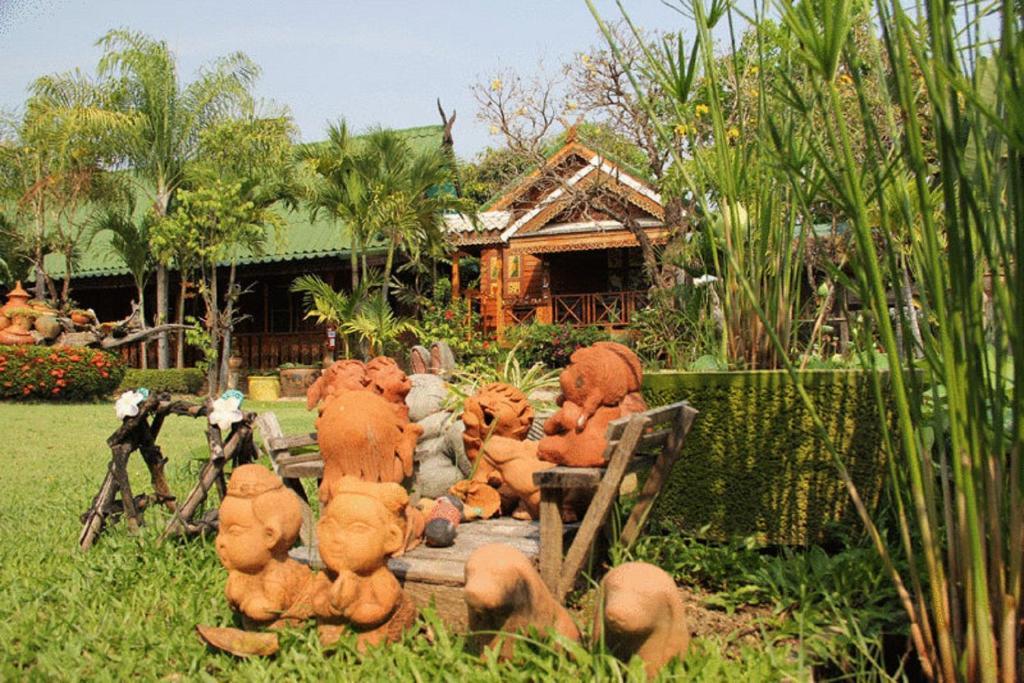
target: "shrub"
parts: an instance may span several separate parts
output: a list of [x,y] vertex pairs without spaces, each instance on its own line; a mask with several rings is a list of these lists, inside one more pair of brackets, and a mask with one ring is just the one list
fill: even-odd
[[600,341],[609,339],[609,335],[599,327],[571,327],[549,324],[534,324],[512,327],[506,335],[509,342],[517,345],[519,362],[527,368],[539,362],[550,368],[560,368],[568,365],[571,354],[577,349]]
[[497,359],[497,345],[493,341],[482,338],[480,331],[480,319],[478,314],[472,310],[468,299],[451,300],[451,285],[447,279],[439,279],[434,286],[432,299],[421,306],[419,329],[419,339],[421,344],[428,345],[436,341],[443,341],[451,348],[460,367],[476,369],[483,367],[493,367]]
[[166,392],[178,394],[198,394],[205,380],[204,372],[197,368],[185,368],[183,369],[128,369],[118,389],[122,391],[142,387],[148,388],[151,392]]
[[103,351],[85,348],[61,347],[24,346],[0,346],[0,398],[20,400],[91,400],[109,396],[120,383],[125,373],[124,364],[119,358]]

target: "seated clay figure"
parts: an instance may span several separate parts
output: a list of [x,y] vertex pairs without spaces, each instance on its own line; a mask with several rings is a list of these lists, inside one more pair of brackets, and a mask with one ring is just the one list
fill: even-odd
[[317,527],[320,556],[329,571],[316,596],[315,609],[319,621],[321,642],[326,646],[334,642],[348,629],[359,633],[359,648],[382,642],[395,642],[415,620],[416,610],[387,566],[388,558],[402,549],[405,541],[405,530],[402,517],[408,505],[408,493],[395,483],[371,483],[351,477],[343,477],[335,482],[330,503],[326,507]]
[[513,386],[502,383],[490,383],[465,400],[462,420],[465,425],[463,439],[468,459],[474,460],[483,442],[490,437],[506,437],[520,441],[525,439],[533,420],[534,412],[524,393]]
[[405,402],[406,397],[412,388],[411,380],[392,358],[384,356],[378,356],[367,362],[365,367],[368,380],[368,389],[381,396],[396,407],[402,417],[408,419],[408,407]]
[[485,386],[465,401],[462,417],[465,428],[463,439],[467,456],[474,464],[472,482],[489,484],[502,492],[502,499],[519,499],[528,516],[537,518],[540,493],[532,478],[534,472],[552,467],[552,463],[541,462],[537,455],[537,443],[525,439],[533,420],[533,410],[524,394],[516,388],[504,383],[493,383]]
[[310,618],[312,614],[311,573],[310,568],[289,558],[288,551],[296,541],[302,520],[300,502],[294,493],[271,471],[260,465],[246,464],[236,468],[230,477],[225,498],[219,509],[219,529],[215,544],[218,555],[229,574],[225,592],[230,606],[242,613],[248,626],[270,625],[277,626]]
[[664,570],[646,563],[632,562],[615,567],[607,573],[600,585],[594,623],[594,637],[597,642],[603,637],[606,646],[618,658],[626,662],[635,654],[644,661],[648,677],[653,678],[671,659],[685,656],[690,637],[684,606],[674,581]]
[[570,357],[570,364],[560,374],[559,381],[563,399],[574,403],[582,409],[577,426],[580,430],[588,419],[602,406],[619,406],[629,394],[639,392],[642,384],[642,368],[639,359],[627,346],[614,342],[597,342],[591,346],[578,349]]
[[324,369],[322,373],[307,390],[307,410],[311,410],[329,397],[347,391],[357,391],[367,389],[369,382],[364,364],[361,361],[350,359],[336,361]]
[[353,476],[369,482],[401,482],[413,473],[413,453],[422,428],[399,417],[392,404],[382,397],[367,391],[346,391],[331,397],[324,404],[322,413],[316,422],[319,446],[324,463],[324,472],[320,492],[321,502],[325,504],[330,500],[329,490],[332,482],[343,476]]
[[605,464],[606,434],[609,423],[623,416],[647,410],[639,391],[642,375],[640,363],[635,354],[623,345],[612,342],[599,342],[590,347],[579,349],[570,356],[571,363],[560,375],[560,409],[544,423],[545,437],[539,442],[538,456],[543,460],[561,465],[584,467],[601,466]]
[[470,631],[475,633],[472,643],[478,651],[488,648],[500,648],[499,655],[502,659],[511,658],[515,639],[503,637],[503,633],[526,633],[531,627],[542,633],[551,630],[573,641],[578,641],[580,636],[578,629],[568,613],[558,602],[545,585],[530,560],[519,551],[507,544],[488,544],[476,549],[469,557],[465,566],[465,584],[464,593],[468,614]]

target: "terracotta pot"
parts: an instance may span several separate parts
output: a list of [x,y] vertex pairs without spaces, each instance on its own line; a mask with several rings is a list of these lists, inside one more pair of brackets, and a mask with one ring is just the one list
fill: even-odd
[[91,323],[91,319],[89,315],[79,311],[75,311],[70,314],[71,321],[76,325],[81,326],[85,326]]
[[46,340],[52,340],[61,334],[62,328],[56,316],[52,315],[43,315],[36,319],[34,326],[35,330],[41,334]]
[[287,397],[301,397],[306,395],[309,388],[320,374],[320,370],[313,368],[293,368],[279,370],[281,391],[281,395]]
[[11,320],[6,315],[0,314],[0,330],[3,330],[10,326]]
[[7,294],[7,302],[0,310],[5,313],[9,310],[14,308],[26,306],[31,296],[22,287],[20,279],[16,284],[15,288]]
[[239,369],[243,366],[244,362],[243,357],[234,355],[229,357],[228,362],[228,367],[235,370]]
[[25,344],[33,344],[35,339],[29,331],[30,317],[23,315],[19,315],[12,318],[11,323],[6,329],[0,330],[0,343],[16,345]]

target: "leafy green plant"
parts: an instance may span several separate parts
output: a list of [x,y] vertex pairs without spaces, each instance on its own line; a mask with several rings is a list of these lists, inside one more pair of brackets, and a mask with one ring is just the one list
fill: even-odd
[[290,286],[290,291],[303,294],[306,311],[305,318],[314,319],[318,324],[334,326],[340,338],[344,357],[352,357],[352,334],[345,325],[346,321],[352,320],[365,300],[371,282],[364,278],[352,293],[348,293],[336,290],[317,275],[302,275],[295,279]]
[[518,355],[521,363],[529,367],[539,362],[549,368],[561,368],[568,365],[571,354],[577,349],[609,338],[605,331],[596,327],[571,327],[549,324],[532,323],[525,325],[519,325],[510,329],[507,334],[507,340],[518,348]]
[[70,401],[93,400],[109,396],[120,383],[125,373],[125,366],[119,358],[111,354],[93,349],[65,347],[44,347],[28,345],[0,346],[0,398],[20,400]]
[[451,348],[459,366],[464,370],[485,372],[494,367],[498,352],[497,342],[482,337],[480,333],[480,315],[475,312],[466,298],[451,300],[451,282],[443,277],[435,281],[431,299],[421,303],[418,326],[420,343],[430,344],[436,341],[443,341]]
[[354,316],[344,322],[341,328],[345,333],[355,335],[366,344],[370,356],[394,352],[395,343],[402,334],[415,334],[418,328],[413,320],[396,316],[388,301],[381,295],[366,300],[358,309]]
[[[923,674],[936,680],[1012,680],[1024,677],[1021,621],[1024,614],[1024,480],[1020,458],[1024,448],[1024,334],[1019,297],[1024,285],[1024,176],[1021,172],[1024,107],[1020,94],[1022,40],[1019,3],[1007,0],[991,3],[926,0],[910,8],[895,0],[876,0],[872,17],[861,2],[805,0],[778,6],[784,42],[769,54],[787,67],[769,69],[763,42],[773,24],[758,10],[749,18],[758,49],[760,125],[743,127],[735,137],[774,159],[775,183],[792,187],[779,195],[791,203],[774,208],[763,202],[749,222],[775,224],[813,219],[812,205],[824,205],[848,222],[852,238],[849,274],[833,267],[830,274],[856,293],[865,306],[857,341],[869,368],[879,348],[888,360],[887,381],[875,383],[879,417],[891,399],[897,419],[896,430],[885,429],[895,525],[888,535],[862,500],[832,440],[824,441],[899,597]],[[736,18],[727,2],[683,2],[696,27],[695,58],[705,74],[713,128],[706,186],[684,178],[699,202],[715,202],[729,214],[722,254],[738,289],[728,297],[757,312],[747,323],[766,329],[772,352],[791,373],[785,329],[778,328],[776,299],[766,296],[756,273],[744,268],[744,245],[733,241],[749,176],[741,145],[731,148],[710,33],[724,15],[731,30]],[[646,66],[659,72],[667,88],[677,82],[682,70],[652,57]],[[944,406],[925,417],[928,397],[945,388]],[[823,437],[826,431],[806,392],[797,386]],[[992,40],[981,40],[990,23],[999,27]],[[783,106],[764,106],[774,93]],[[923,371],[909,360],[922,357]],[[767,88],[769,72],[779,79]]]
[[547,369],[542,363],[535,363],[526,369],[517,357],[518,345],[504,352],[504,359],[499,361],[496,365],[456,369],[455,380],[449,384],[449,390],[461,401],[473,394],[481,387],[489,383],[500,382],[516,387],[528,396],[539,390],[558,390],[560,371]]

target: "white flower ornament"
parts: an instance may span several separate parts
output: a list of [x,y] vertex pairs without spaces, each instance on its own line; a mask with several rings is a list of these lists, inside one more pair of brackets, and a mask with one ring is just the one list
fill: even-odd
[[214,400],[212,404],[212,410],[208,417],[209,423],[216,426],[222,431],[226,431],[230,429],[231,425],[240,421],[244,418],[240,408],[242,401],[243,395],[239,392],[235,390],[228,390],[219,398]]
[[140,388],[134,391],[130,390],[123,392],[115,402],[115,412],[118,419],[123,420],[129,417],[134,417],[138,415],[139,411],[139,404],[147,398],[149,394],[148,388]]

